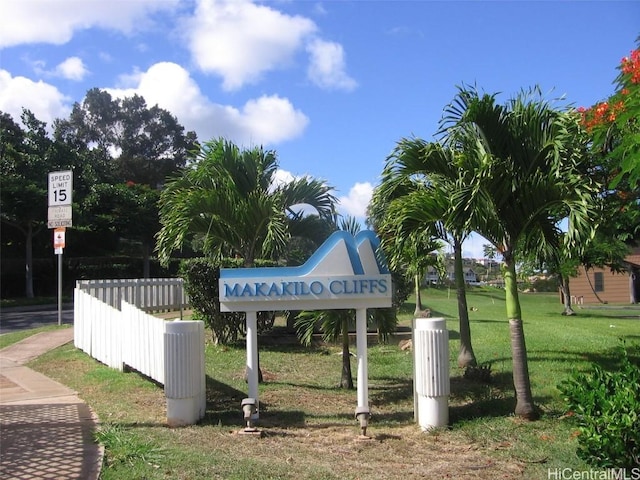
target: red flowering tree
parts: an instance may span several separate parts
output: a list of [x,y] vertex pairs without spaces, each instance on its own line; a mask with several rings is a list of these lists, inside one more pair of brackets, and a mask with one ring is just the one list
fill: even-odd
[[621,63],[618,67],[619,73],[615,81],[616,91],[609,99],[598,103],[587,109],[579,109],[583,115],[583,122],[588,132],[592,135],[594,152],[603,162],[609,173],[609,187],[615,189],[620,187],[622,182],[630,187],[631,193],[637,192],[640,181],[640,48],[632,51],[629,56],[622,58]]
[[[592,140],[593,165],[592,172],[597,181],[604,186],[600,196],[603,207],[595,237],[586,247],[580,258],[582,264],[585,268],[609,266],[612,271],[622,271],[628,269],[632,282],[637,274],[624,261],[630,246],[637,246],[640,242],[640,47],[621,60],[615,82],[616,92],[605,101],[596,104],[588,109],[581,109],[583,123]],[[639,287],[632,287],[631,292],[631,304],[639,301],[636,295]]]

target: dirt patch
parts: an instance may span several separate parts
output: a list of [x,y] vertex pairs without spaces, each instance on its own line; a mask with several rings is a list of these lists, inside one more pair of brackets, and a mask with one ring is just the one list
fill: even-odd
[[[318,478],[308,472],[332,472],[340,478],[365,479],[387,479],[391,480],[411,478],[438,479],[522,479],[524,464],[492,455],[490,450],[460,441],[446,432],[435,434],[421,432],[417,426],[407,426],[390,429],[378,429],[372,425],[369,440],[359,439],[357,426],[339,423],[327,424],[321,423],[315,424],[311,423],[302,428],[292,428],[262,427],[262,437],[238,435],[238,430],[202,429],[175,431],[183,442],[197,443],[214,455],[227,450],[231,453],[242,445],[242,449],[250,452],[251,458],[256,461],[271,464],[290,473],[286,478]],[[184,438],[196,434],[199,438]]]

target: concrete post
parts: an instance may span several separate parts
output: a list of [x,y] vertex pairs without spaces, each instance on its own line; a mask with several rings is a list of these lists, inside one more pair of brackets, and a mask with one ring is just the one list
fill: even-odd
[[449,337],[444,318],[415,318],[414,345],[415,384],[417,399],[417,416],[420,427],[424,430],[447,426],[449,417],[448,406],[448,397],[450,393],[449,362]]
[[170,427],[194,424],[199,420],[204,417],[206,408],[206,399],[204,345],[204,324],[200,321],[175,321],[166,323],[164,336],[165,350],[165,393],[167,401],[167,422]]

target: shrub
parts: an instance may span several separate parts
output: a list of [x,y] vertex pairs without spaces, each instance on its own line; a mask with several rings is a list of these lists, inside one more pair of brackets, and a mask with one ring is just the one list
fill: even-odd
[[584,373],[575,373],[567,380],[560,383],[559,388],[567,403],[571,417],[576,419],[579,426],[578,447],[577,452],[578,456],[592,465],[607,468],[630,468],[640,466],[640,368],[632,364],[625,349],[621,349],[622,353],[621,366],[617,371],[607,371],[595,363],[590,370]]
[[486,362],[480,364],[476,366],[470,365],[465,368],[463,376],[465,379],[481,383],[489,384],[492,383],[491,372],[492,374],[492,365],[490,362]]

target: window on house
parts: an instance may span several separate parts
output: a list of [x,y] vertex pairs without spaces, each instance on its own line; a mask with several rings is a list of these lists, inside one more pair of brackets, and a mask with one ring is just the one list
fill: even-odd
[[604,290],[604,276],[603,272],[594,272],[594,288],[595,292],[603,292]]

